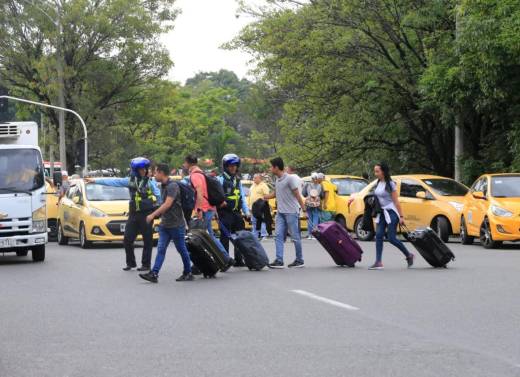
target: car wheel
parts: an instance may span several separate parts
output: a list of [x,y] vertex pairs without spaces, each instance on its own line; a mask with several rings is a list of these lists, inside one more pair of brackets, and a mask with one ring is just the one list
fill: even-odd
[[79,233],[79,237],[80,245],[83,249],[87,249],[91,247],[92,243],[91,241],[88,241],[86,233],[86,229],[83,223],[81,223],[80,226]]
[[63,228],[61,222],[58,222],[57,239],[59,245],[67,245],[69,240],[64,234]]
[[491,229],[488,218],[485,218],[481,226],[480,233],[480,241],[483,247],[487,249],[493,249],[499,247],[501,244],[501,242],[494,241],[492,237]]
[[441,240],[445,243],[449,242],[449,238],[451,234],[451,227],[449,221],[444,217],[440,216],[436,218],[432,224],[432,227],[435,231]]
[[366,231],[362,229],[362,224],[363,218],[359,217],[355,222],[354,228],[357,239],[361,241],[371,241],[374,239],[375,233],[372,231]]
[[474,240],[474,238],[473,236],[469,236],[467,232],[467,227],[465,221],[465,219],[462,215],[461,219],[460,232],[461,243],[464,245],[469,245],[473,244]]
[[336,217],[335,220],[338,224],[340,224],[343,228],[347,229],[346,219],[341,215],[340,215]]
[[45,259],[45,245],[40,245],[32,248],[32,260],[35,262],[43,262]]
[[28,250],[18,250],[20,251],[16,251],[16,255],[20,257],[24,257],[28,255]]

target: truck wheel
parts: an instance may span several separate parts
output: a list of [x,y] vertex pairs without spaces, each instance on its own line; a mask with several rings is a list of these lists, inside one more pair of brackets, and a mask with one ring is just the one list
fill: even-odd
[[20,257],[24,257],[28,255],[28,250],[18,250],[20,251],[16,251],[16,255]]
[[360,217],[355,221],[354,229],[357,239],[361,241],[371,241],[374,239],[375,233],[371,231],[366,231],[362,229],[362,223],[363,219],[364,218]]
[[81,248],[86,249],[90,248],[92,246],[92,242],[90,241],[88,241],[86,234],[86,229],[83,223],[80,224],[79,235],[79,239]]
[[57,239],[59,245],[67,245],[69,240],[64,234],[63,229],[61,222],[58,222]]
[[473,244],[474,240],[474,238],[473,236],[469,236],[467,232],[467,227],[466,225],[464,216],[462,216],[461,219],[460,233],[461,243],[464,245],[469,245]]
[[40,245],[32,248],[32,260],[35,262],[43,262],[45,259],[45,245]]
[[440,216],[436,218],[435,218],[432,224],[432,227],[439,237],[445,243],[449,242],[449,238],[451,234],[451,229],[449,221],[444,217]]

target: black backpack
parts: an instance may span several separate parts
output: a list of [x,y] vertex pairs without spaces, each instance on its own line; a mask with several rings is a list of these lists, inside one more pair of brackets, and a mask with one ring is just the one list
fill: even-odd
[[205,178],[206,182],[208,195],[207,199],[210,205],[215,206],[219,206],[226,201],[226,198],[223,187],[220,182],[217,178],[198,171],[194,173],[202,174]]
[[195,195],[195,191],[192,186],[181,181],[176,183],[178,184],[180,190],[181,202],[182,207],[183,211],[187,212],[191,212],[194,210],[196,201]]

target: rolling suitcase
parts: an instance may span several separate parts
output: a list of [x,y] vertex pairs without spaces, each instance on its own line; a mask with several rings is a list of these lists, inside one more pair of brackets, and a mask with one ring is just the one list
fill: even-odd
[[405,238],[410,241],[425,260],[432,266],[437,268],[442,267],[446,268],[448,263],[456,259],[453,253],[449,248],[439,237],[436,232],[429,228],[419,228],[412,232],[405,233]]
[[186,244],[190,254],[190,258],[195,266],[199,269],[205,278],[211,278],[215,276],[219,270],[226,270],[227,265],[222,254],[209,234],[205,230],[193,229],[188,232],[186,239]]
[[345,266],[354,267],[356,262],[361,261],[363,251],[357,242],[351,238],[347,230],[336,222],[332,221],[324,223],[318,225],[312,233],[331,256],[335,263],[339,266]]
[[269,264],[268,257],[265,250],[253,233],[248,231],[238,231],[235,237],[231,239],[234,245],[242,255],[245,263],[249,270],[254,270],[259,271]]

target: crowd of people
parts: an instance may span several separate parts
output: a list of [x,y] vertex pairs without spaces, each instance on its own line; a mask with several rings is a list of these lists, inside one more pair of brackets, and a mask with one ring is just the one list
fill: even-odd
[[[136,269],[141,272],[140,277],[148,281],[156,283],[170,243],[174,244],[182,259],[184,270],[176,281],[191,281],[199,271],[191,262],[185,239],[187,230],[195,223],[207,231],[226,263],[225,271],[232,267],[245,267],[243,257],[235,247],[233,257],[230,253],[230,237],[246,228],[246,221],[250,221],[255,235],[261,240],[273,234],[273,221],[270,201],[276,199],[275,235],[276,257],[267,267],[277,269],[285,268],[284,248],[287,237],[292,240],[295,250],[295,258],[287,267],[300,268],[305,266],[300,227],[300,218],[304,216],[308,219],[308,238],[313,239],[312,231],[322,222],[330,221],[334,215],[334,185],[325,179],[324,173],[312,173],[310,182],[305,182],[290,168],[286,168],[283,159],[278,157],[270,161],[270,169],[275,179],[274,188],[267,184],[261,174],[254,175],[249,195],[245,195],[239,172],[241,161],[237,154],[226,154],[222,160],[222,173],[218,175],[207,174],[198,165],[198,157],[191,155],[185,157],[183,167],[184,178],[180,181],[173,181],[169,175],[171,170],[167,164],[160,163],[152,167],[148,159],[140,157],[131,160],[131,176],[126,178],[85,178],[85,182],[111,186],[129,187],[130,193],[129,214],[124,235],[124,244],[126,259],[125,271]],[[379,198],[383,210],[377,220],[377,258],[371,269],[383,269],[382,258],[383,237],[387,233],[391,242],[405,254],[408,266],[413,265],[413,256],[395,237],[397,225],[404,222],[394,186],[387,165],[378,164],[373,171],[380,181],[374,194]],[[153,231],[153,222],[160,217],[159,238],[155,260],[152,267]],[[144,242],[141,265],[138,269],[134,251],[134,242],[140,233]],[[220,238],[215,235],[212,222],[216,218],[220,228]],[[217,193],[222,192],[222,199]]]

